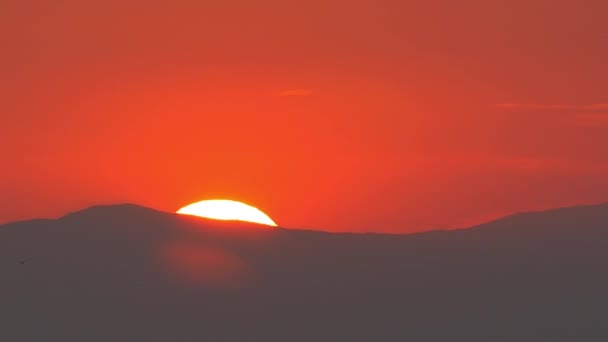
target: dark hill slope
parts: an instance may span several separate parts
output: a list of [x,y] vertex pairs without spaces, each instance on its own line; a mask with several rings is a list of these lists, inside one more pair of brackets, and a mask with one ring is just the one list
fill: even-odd
[[56,220],[41,220],[0,226],[0,341],[415,341],[605,341],[608,337],[605,319],[608,308],[608,206],[590,206],[516,215],[465,230],[426,233],[410,235],[343,234],[268,228],[246,224],[213,221],[175,215],[132,205],[94,207]]

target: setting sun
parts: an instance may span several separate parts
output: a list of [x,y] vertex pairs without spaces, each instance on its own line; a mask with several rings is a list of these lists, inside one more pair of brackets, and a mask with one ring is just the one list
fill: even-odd
[[192,215],[211,219],[224,220],[232,220],[249,222],[254,223],[271,226],[278,226],[270,217],[260,210],[254,207],[241,202],[230,200],[206,200],[191,204],[182,208],[177,211],[178,214]]

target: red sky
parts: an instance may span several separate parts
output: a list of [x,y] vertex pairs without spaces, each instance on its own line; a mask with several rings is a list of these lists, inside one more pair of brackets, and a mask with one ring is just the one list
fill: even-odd
[[597,0],[430,1],[426,0],[194,1],[83,1],[3,0],[0,6],[0,222],[39,217],[53,217],[97,203],[131,202],[170,211],[197,200],[221,197],[244,201],[262,208],[282,226],[332,230],[405,232],[472,224],[512,212],[575,204],[608,201],[608,51],[607,1]]

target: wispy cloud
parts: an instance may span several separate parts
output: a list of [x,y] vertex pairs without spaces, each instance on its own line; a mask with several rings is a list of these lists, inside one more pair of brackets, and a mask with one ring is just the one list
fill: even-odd
[[441,155],[434,155],[417,158],[414,157],[410,158],[413,165],[421,169],[427,169],[438,168],[455,171],[478,172],[509,171],[542,174],[578,174],[582,175],[589,174],[604,173],[608,172],[608,162],[592,161],[581,159],[558,158],[538,156],[497,155],[482,153],[461,153]]
[[504,103],[495,105],[497,108],[513,110],[531,110],[554,111],[566,111],[589,112],[608,112],[608,103],[604,103],[583,105],[559,104],[546,104],[524,103]]
[[604,126],[608,127],[608,113],[579,113],[574,115],[571,121],[575,124],[582,126]]
[[555,115],[557,119],[571,125],[581,126],[608,127],[608,103],[603,103],[583,105],[559,104],[510,103],[494,105],[496,107],[506,111],[517,112],[547,114],[551,113]]
[[282,91],[278,93],[279,96],[284,97],[302,97],[309,96],[313,94],[313,91],[310,89],[288,89]]

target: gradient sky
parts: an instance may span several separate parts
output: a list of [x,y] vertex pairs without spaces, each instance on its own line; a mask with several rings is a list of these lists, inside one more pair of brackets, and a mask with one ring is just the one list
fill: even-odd
[[241,200],[260,207],[283,226],[345,231],[404,232],[469,225],[512,212],[608,200],[608,2],[601,0],[569,0],[455,1],[451,0],[167,1],[2,0],[0,6],[0,222],[39,217],[55,217],[96,203],[133,202],[170,212],[197,200],[220,197]]

